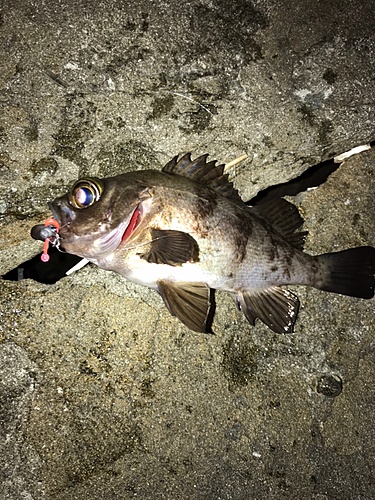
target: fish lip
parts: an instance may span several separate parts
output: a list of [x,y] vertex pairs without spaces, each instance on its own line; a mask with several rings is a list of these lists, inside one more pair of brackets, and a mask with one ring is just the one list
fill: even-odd
[[53,204],[53,202],[48,202],[48,206],[50,210],[51,211],[54,218],[59,224],[60,226],[61,224],[61,219],[58,213]]
[[69,227],[76,217],[76,215],[69,205],[64,202],[65,201],[59,202],[58,199],[52,202],[48,202],[48,205],[54,217],[60,225],[60,229],[63,227],[68,226]]

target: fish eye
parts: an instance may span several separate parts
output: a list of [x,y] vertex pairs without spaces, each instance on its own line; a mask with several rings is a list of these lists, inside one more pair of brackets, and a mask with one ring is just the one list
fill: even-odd
[[99,179],[91,178],[86,178],[78,181],[74,184],[71,193],[71,202],[74,207],[79,208],[86,208],[90,206],[99,200],[103,190],[103,187]]

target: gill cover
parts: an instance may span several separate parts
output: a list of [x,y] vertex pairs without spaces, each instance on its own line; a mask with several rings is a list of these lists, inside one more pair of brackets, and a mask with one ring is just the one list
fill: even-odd
[[72,205],[76,208],[81,209],[86,208],[92,205],[99,200],[103,191],[103,185],[99,179],[95,178],[84,178],[79,180],[73,185],[70,196],[70,200]]

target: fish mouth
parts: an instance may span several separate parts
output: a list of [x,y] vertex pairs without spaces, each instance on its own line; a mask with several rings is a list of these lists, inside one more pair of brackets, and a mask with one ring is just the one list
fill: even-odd
[[71,208],[63,203],[59,203],[55,204],[55,202],[48,202],[48,206],[52,213],[54,218],[60,224],[60,229],[65,226],[69,226],[74,219],[75,219],[75,215]]

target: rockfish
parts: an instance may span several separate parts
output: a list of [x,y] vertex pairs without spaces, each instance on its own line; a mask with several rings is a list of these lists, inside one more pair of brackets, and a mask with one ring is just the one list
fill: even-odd
[[224,172],[224,165],[216,165],[215,161],[206,162],[207,154],[192,161],[189,153],[180,158],[174,157],[161,171],[151,170],[137,171],[103,179],[89,178],[78,180],[67,194],[54,200],[49,206],[60,227],[59,246],[67,252],[87,259],[102,269],[116,272],[132,282],[152,288],[160,294],[169,312],[192,330],[198,332],[210,331],[213,288],[235,293],[235,303],[251,324],[258,318],[276,333],[292,332],[300,303],[296,295],[281,287],[285,285],[306,285],[322,290],[368,299],[374,296],[375,249],[368,246],[314,256],[302,252],[306,232],[298,231],[303,222],[296,207],[282,198],[251,207],[244,203]]

